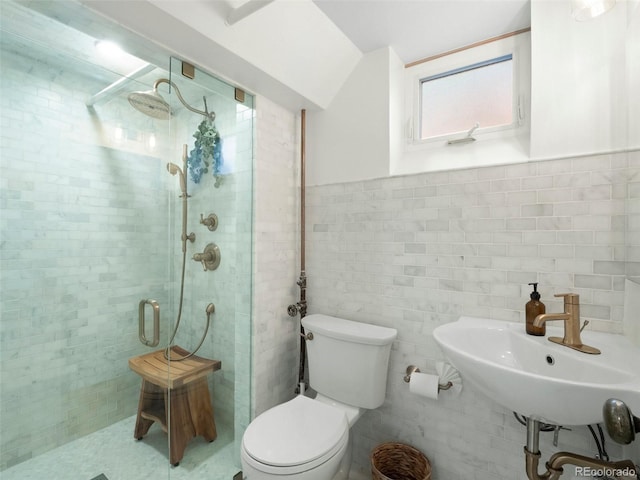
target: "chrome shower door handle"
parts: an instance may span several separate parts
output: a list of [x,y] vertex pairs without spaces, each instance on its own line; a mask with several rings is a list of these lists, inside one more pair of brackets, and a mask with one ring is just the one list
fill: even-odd
[[[142,343],[147,346],[154,347],[158,345],[160,334],[159,330],[160,324],[160,310],[157,301],[148,299],[142,299],[139,304],[139,338]],[[153,326],[153,340],[151,341],[147,340],[146,336],[145,319],[145,308],[147,304],[151,305],[153,310],[154,325]]]

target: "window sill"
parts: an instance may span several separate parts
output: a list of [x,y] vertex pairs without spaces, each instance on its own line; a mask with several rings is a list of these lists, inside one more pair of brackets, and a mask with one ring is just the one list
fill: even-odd
[[478,135],[475,142],[452,145],[446,145],[446,141],[406,145],[403,153],[390,162],[390,176],[431,172],[520,163],[529,161],[529,129],[518,129],[518,133],[509,137],[493,138]]

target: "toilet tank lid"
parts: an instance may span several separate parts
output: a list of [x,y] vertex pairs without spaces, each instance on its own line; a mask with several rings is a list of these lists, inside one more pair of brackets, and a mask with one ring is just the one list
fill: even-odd
[[398,334],[396,329],[343,319],[322,314],[312,314],[302,318],[302,325],[311,332],[320,333],[329,337],[357,343],[376,345],[386,345],[392,343]]

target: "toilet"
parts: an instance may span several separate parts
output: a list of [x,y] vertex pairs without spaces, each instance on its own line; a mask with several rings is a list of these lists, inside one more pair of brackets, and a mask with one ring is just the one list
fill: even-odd
[[312,314],[301,319],[307,335],[306,345],[308,358],[310,386],[318,393],[314,399],[300,395],[257,416],[246,429],[242,439],[241,454],[243,477],[248,480],[268,480],[281,479],[286,476],[286,480],[347,480],[351,459],[349,431],[366,409],[375,409],[382,405],[385,399],[387,374],[391,346],[398,333],[395,329],[377,326],[319,314]]

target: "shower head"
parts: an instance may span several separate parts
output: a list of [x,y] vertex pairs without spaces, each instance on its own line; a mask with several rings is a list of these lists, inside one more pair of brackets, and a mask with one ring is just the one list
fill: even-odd
[[182,172],[180,168],[175,164],[170,162],[168,163],[167,164],[167,168],[168,172],[172,175],[176,175],[178,173],[182,174]]
[[137,110],[151,117],[163,120],[169,119],[171,116],[171,110],[169,105],[158,92],[155,86],[153,90],[133,92],[128,97],[129,103]]
[[178,99],[187,109],[193,112],[204,116],[212,123],[215,119],[215,112],[209,112],[206,106],[206,99],[203,97],[205,105],[205,110],[203,111],[190,106],[183,98],[177,86],[172,81],[165,78],[160,78],[155,82],[152,90],[134,92],[129,95],[128,99],[131,105],[142,113],[152,117],[165,120],[170,118],[172,114],[170,106],[158,92],[158,87],[161,83],[165,83],[169,85],[173,88]]
[[186,180],[182,169],[175,164],[170,162],[171,163],[167,163],[167,170],[170,174],[175,176],[177,173],[179,176],[180,186],[183,196],[187,196],[186,184]]

